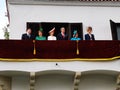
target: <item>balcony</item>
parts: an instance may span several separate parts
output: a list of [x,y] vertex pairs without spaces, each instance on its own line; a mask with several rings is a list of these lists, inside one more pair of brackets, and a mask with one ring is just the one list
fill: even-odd
[[[45,41],[17,40],[0,40],[0,60],[5,62],[0,62],[0,77],[1,83],[0,83],[2,90],[9,88],[9,90],[40,90],[38,89],[45,90],[55,90],[53,89],[62,90],[91,90],[89,89],[96,90],[100,89],[103,90],[119,90],[120,85],[120,79],[119,81],[120,73],[119,75],[120,69],[119,65],[120,61],[115,59],[120,58],[120,42],[118,41],[78,41],[80,42],[74,41]],[[96,62],[89,62],[91,61],[98,61]],[[76,62],[71,62],[71,61],[75,61]],[[108,62],[103,62],[103,61],[107,61]],[[111,61],[111,60],[115,60],[115,61]],[[29,62],[32,61],[34,62]],[[88,62],[83,62],[86,61]],[[95,83],[90,83],[93,82]]]
[[0,60],[3,61],[51,61],[49,62],[58,61],[94,61],[106,61],[115,60],[119,58],[120,58],[120,41],[77,41],[79,42],[75,41],[34,41],[34,42],[30,40],[0,40]]

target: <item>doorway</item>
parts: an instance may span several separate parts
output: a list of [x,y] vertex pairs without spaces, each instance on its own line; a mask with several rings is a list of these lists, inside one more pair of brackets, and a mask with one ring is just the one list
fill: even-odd
[[66,32],[66,33],[68,36],[69,41],[70,39],[73,35],[72,35],[74,30],[77,30],[80,38],[81,38],[82,41],[83,39],[83,28],[82,23],[69,23],[65,22],[67,23],[63,22],[65,23],[59,22],[39,22],[41,23],[37,22],[27,22],[27,27],[25,28],[31,28],[32,29],[32,33],[35,37],[36,36],[38,35],[38,31],[40,28],[41,26],[43,29],[43,35],[46,37],[50,36],[49,35],[49,33],[48,33],[51,29],[55,27],[55,36],[57,36],[60,32],[60,28],[63,27],[65,28]]
[[58,23],[48,22],[50,23],[46,22],[42,22],[41,25],[42,29],[43,27],[44,33],[44,34],[46,37],[50,35],[49,34],[48,32],[55,27],[55,36],[57,36],[60,32],[60,28],[63,27],[65,28],[66,32],[67,35],[69,33],[68,29],[69,31],[68,27],[68,23]]
[[120,23],[117,23],[111,20],[110,19],[111,31],[113,40],[120,40]]

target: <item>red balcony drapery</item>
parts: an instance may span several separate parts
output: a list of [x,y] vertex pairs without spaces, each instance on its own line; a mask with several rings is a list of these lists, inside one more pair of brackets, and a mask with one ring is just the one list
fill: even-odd
[[75,41],[35,41],[35,48],[36,52],[35,56],[33,53],[34,49],[34,44],[32,40],[0,40],[0,60],[15,61],[13,60],[20,61],[18,60],[27,61],[42,61],[40,60],[45,61],[62,61],[79,60],[112,60],[120,57],[120,41],[79,41],[78,43],[79,55],[76,54],[77,48],[77,42]]

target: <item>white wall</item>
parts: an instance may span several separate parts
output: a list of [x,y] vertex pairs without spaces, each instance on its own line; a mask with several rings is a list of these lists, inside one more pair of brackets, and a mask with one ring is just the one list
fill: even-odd
[[10,17],[10,39],[21,39],[21,34],[25,32],[26,28],[26,22],[83,22],[84,35],[86,32],[86,26],[92,26],[93,28],[93,33],[95,34],[96,40],[111,40],[112,38],[111,33],[110,24],[109,20],[112,19],[113,21],[120,22],[120,11],[119,13],[120,7],[89,7],[81,6],[50,6],[44,5],[46,6],[38,5],[9,5]]
[[27,76],[13,76],[12,79],[12,90],[29,90],[29,77]]
[[[61,74],[57,74],[53,73],[51,74],[46,74],[40,75],[36,77],[35,88],[35,90],[73,90],[74,75],[70,74],[64,74],[66,73]],[[97,74],[93,73],[95,74],[82,74],[81,79],[80,77],[79,90],[115,90],[116,88],[116,77],[118,76],[114,75],[110,74],[111,75],[103,74]],[[29,90],[29,75],[28,77],[26,76],[13,76],[12,79],[12,90]]]
[[[22,71],[35,72],[49,70],[64,70],[73,71],[77,72],[77,71],[81,72],[93,70],[111,70],[120,72],[120,59],[117,59],[119,60],[104,62],[106,61],[100,62],[93,62],[89,61],[91,62],[87,61],[88,62],[84,61],[80,61],[66,62],[0,62],[0,71],[8,71],[10,70],[15,71],[13,70],[18,71]],[[56,63],[58,63],[58,66],[56,66]]]
[[60,74],[62,75],[57,74],[59,75],[55,74],[50,74],[46,75],[40,75],[40,76],[36,78],[36,86],[35,90],[73,90],[73,80],[72,76],[68,75],[66,75],[62,74],[64,75]]
[[116,90],[116,77],[111,75],[97,74],[92,74],[90,75],[82,75],[81,80],[80,78],[79,90]]

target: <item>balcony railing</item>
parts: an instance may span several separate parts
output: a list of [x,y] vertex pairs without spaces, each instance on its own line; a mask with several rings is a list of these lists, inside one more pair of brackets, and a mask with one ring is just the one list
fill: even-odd
[[68,61],[85,60],[99,61],[110,60],[114,60],[120,58],[120,41],[77,41],[79,42],[75,41],[34,41],[34,42],[30,40],[0,40],[0,60],[5,61]]

